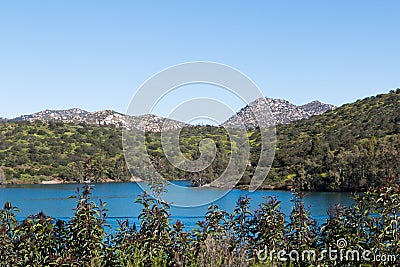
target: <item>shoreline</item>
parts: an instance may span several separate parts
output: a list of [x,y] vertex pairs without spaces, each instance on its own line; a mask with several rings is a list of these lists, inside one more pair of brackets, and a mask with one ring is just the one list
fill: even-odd
[[[57,179],[41,181],[42,182],[33,182],[29,183],[18,180],[16,182],[3,184],[1,186],[3,187],[9,185],[49,185],[72,184],[96,184],[127,183],[131,183],[146,182],[138,177],[133,177],[128,181],[116,181],[110,179],[106,181],[97,181],[97,182],[89,180],[84,181],[80,182],[72,181],[65,181]],[[292,186],[286,186],[280,187],[268,185],[259,188],[255,191],[291,191],[295,188]],[[363,188],[356,190],[342,190],[338,191],[318,190],[299,190],[305,192],[347,192],[351,193],[352,192],[365,192],[368,188]],[[249,186],[247,185],[237,185],[232,188],[238,190],[248,190]],[[221,189],[225,187],[210,186],[210,184],[207,184],[200,187],[203,188],[212,188]],[[168,180],[168,182],[179,181],[189,181],[187,180],[178,179],[176,180]],[[201,188],[198,186],[191,186],[194,188]]]

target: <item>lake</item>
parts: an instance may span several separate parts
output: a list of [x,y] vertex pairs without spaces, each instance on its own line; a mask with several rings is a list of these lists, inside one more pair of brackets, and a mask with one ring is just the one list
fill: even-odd
[[[232,212],[238,198],[247,194],[251,199],[251,208],[253,212],[262,201],[264,196],[277,196],[285,215],[289,215],[292,207],[290,200],[292,196],[291,192],[285,191],[257,191],[250,193],[246,190],[235,189],[231,191],[213,188],[198,188],[188,187],[188,181],[175,181],[173,185],[167,186],[168,192],[166,200],[176,203],[187,203],[186,207],[171,206],[171,221],[181,220],[187,228],[193,228],[198,221],[202,220],[210,204],[195,206],[200,203],[205,202],[209,199],[218,199],[212,202],[228,212]],[[74,213],[73,209],[77,201],[68,197],[75,195],[76,188],[84,186],[77,184],[56,184],[54,185],[9,185],[0,187],[0,204],[2,209],[5,202],[9,201],[20,209],[17,219],[22,219],[29,215],[42,211],[48,215],[61,219],[68,220]],[[141,210],[141,205],[135,203],[135,199],[143,192],[144,184],[132,183],[106,183],[94,185],[95,189],[92,193],[92,198],[97,204],[99,199],[107,203],[108,215],[107,221],[115,230],[118,219],[127,218],[132,222],[137,222],[137,218]],[[352,205],[351,193],[345,192],[308,192],[304,199],[306,205],[310,207],[313,216],[321,224],[327,216],[327,209],[332,205],[339,203],[346,205]]]

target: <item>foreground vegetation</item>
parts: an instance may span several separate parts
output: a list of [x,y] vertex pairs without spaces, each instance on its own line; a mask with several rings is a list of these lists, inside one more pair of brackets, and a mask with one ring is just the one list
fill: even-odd
[[[285,125],[278,125],[275,158],[270,171],[263,185],[264,188],[287,189],[296,183],[304,190],[324,190],[333,191],[364,190],[369,186],[379,186],[385,182],[382,177],[392,177],[396,180],[400,180],[400,89],[388,93],[364,99],[318,116]],[[13,183],[38,183],[42,181],[57,179],[64,182],[81,182],[88,180],[95,182],[129,181],[132,175],[139,177],[145,176],[147,170],[143,166],[127,169],[121,141],[121,129],[108,126],[65,124],[54,122],[42,123],[42,122],[0,123],[0,182]],[[147,133],[146,140],[147,150],[157,168],[165,178],[170,180],[177,179],[193,180],[195,184],[204,184],[212,181],[221,175],[227,167],[232,149],[239,149],[240,144],[230,141],[226,130],[220,127],[204,126],[184,128],[180,133],[180,149],[186,158],[193,160],[199,157],[198,145],[202,139],[209,138],[215,141],[217,148],[217,153],[213,164],[203,171],[196,173],[183,171],[171,165],[164,154],[159,133]],[[259,162],[261,138],[259,130],[248,130],[250,149],[249,164],[238,186],[248,185],[256,167],[266,163]],[[143,157],[140,153],[131,155],[134,162],[141,162]],[[133,138],[128,143],[135,148],[139,142]]]
[[[355,203],[350,208],[336,204],[328,210],[328,217],[323,225],[317,225],[308,208],[304,206],[301,193],[294,191],[292,213],[286,219],[280,208],[280,202],[275,198],[268,196],[255,212],[249,210],[250,199],[243,197],[239,198],[231,215],[214,205],[210,206],[204,218],[195,229],[188,232],[179,220],[172,225],[169,216],[169,205],[144,193],[136,200],[144,207],[139,215],[140,225],[131,227],[127,221],[119,221],[120,228],[112,234],[106,234],[105,228],[107,215],[106,204],[102,202],[96,204],[90,199],[91,187],[86,185],[81,193],[77,193],[77,204],[74,215],[68,222],[56,219],[42,213],[30,216],[19,223],[16,219],[17,208],[8,202],[0,212],[0,266],[362,266],[393,266],[397,264],[396,258],[400,252],[400,239],[398,219],[400,204],[400,188],[397,184],[371,189],[364,194],[354,196]],[[308,257],[299,256],[314,250],[316,255]],[[336,257],[328,257],[327,251],[336,250]],[[341,250],[352,251],[352,254],[339,254]],[[362,257],[365,251],[371,251],[367,258]],[[278,251],[286,251],[285,255],[278,256]],[[360,254],[353,254],[355,250]]]

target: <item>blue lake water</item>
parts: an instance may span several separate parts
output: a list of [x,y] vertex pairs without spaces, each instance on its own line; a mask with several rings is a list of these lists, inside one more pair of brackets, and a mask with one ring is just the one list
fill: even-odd
[[[73,184],[58,184],[54,185],[9,185],[0,187],[0,202],[1,208],[7,200],[19,208],[18,218],[22,219],[29,215],[42,211],[51,216],[66,220],[73,216],[76,200],[68,197],[75,195],[75,190],[83,185]],[[253,211],[263,202],[264,196],[277,196],[285,215],[289,215],[293,205],[290,201],[292,194],[287,191],[257,191],[250,193],[246,190],[240,190],[236,189],[228,192],[221,189],[211,188],[182,188],[178,190],[173,186],[167,186],[168,194],[165,200],[180,203],[186,203],[190,206],[194,203],[199,203],[204,200],[220,198],[211,202],[217,204],[221,209],[232,212],[239,197],[247,194],[251,200],[251,207]],[[142,207],[134,201],[143,191],[144,184],[130,183],[110,183],[106,184],[95,184],[92,193],[92,198],[96,203],[100,199],[107,203],[108,215],[107,221],[115,230],[118,219],[127,218],[132,222],[138,222],[137,218]],[[346,205],[352,205],[351,194],[346,192],[309,192],[304,199],[306,205],[310,207],[313,216],[320,224],[327,216],[327,209],[332,205],[339,203]],[[203,219],[208,207],[212,203],[195,207],[183,207],[171,206],[171,223],[177,220],[182,221],[187,228],[195,227],[196,223]],[[188,186],[188,181],[177,181],[173,183],[182,186]]]

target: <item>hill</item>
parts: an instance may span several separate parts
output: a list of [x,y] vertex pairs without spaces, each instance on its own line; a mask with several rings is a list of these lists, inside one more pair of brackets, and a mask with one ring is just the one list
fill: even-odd
[[[297,106],[285,100],[269,98],[259,98],[243,108],[221,125],[234,128],[240,126],[241,122],[244,121],[247,128],[252,129],[257,128],[258,124],[253,114],[253,113],[264,114],[273,114],[274,120],[270,118],[264,118],[266,121],[261,122],[262,125],[269,125],[273,124],[277,125],[284,124],[303,119],[309,118],[312,116],[319,115],[336,108],[335,106],[317,101],[313,101],[307,104],[301,106]],[[265,103],[269,106],[270,112],[265,110]]]
[[20,116],[10,120],[12,122],[24,121],[33,122],[37,121],[46,122],[57,122],[77,124],[84,124],[104,126],[124,127],[130,129],[144,130],[154,132],[160,132],[165,121],[169,121],[167,130],[176,129],[187,126],[185,123],[149,114],[141,116],[130,116],[111,110],[107,110],[92,112],[90,112],[77,108],[62,110],[45,110],[33,114]]
[[381,183],[386,179],[392,179],[399,182],[400,166],[400,88],[387,94],[383,94],[356,101],[320,115],[286,125],[277,126],[277,149],[272,170],[268,176],[269,182],[274,185],[281,178],[280,185],[288,185],[294,181],[300,184],[302,188],[313,190],[349,190],[362,189],[368,186]]

